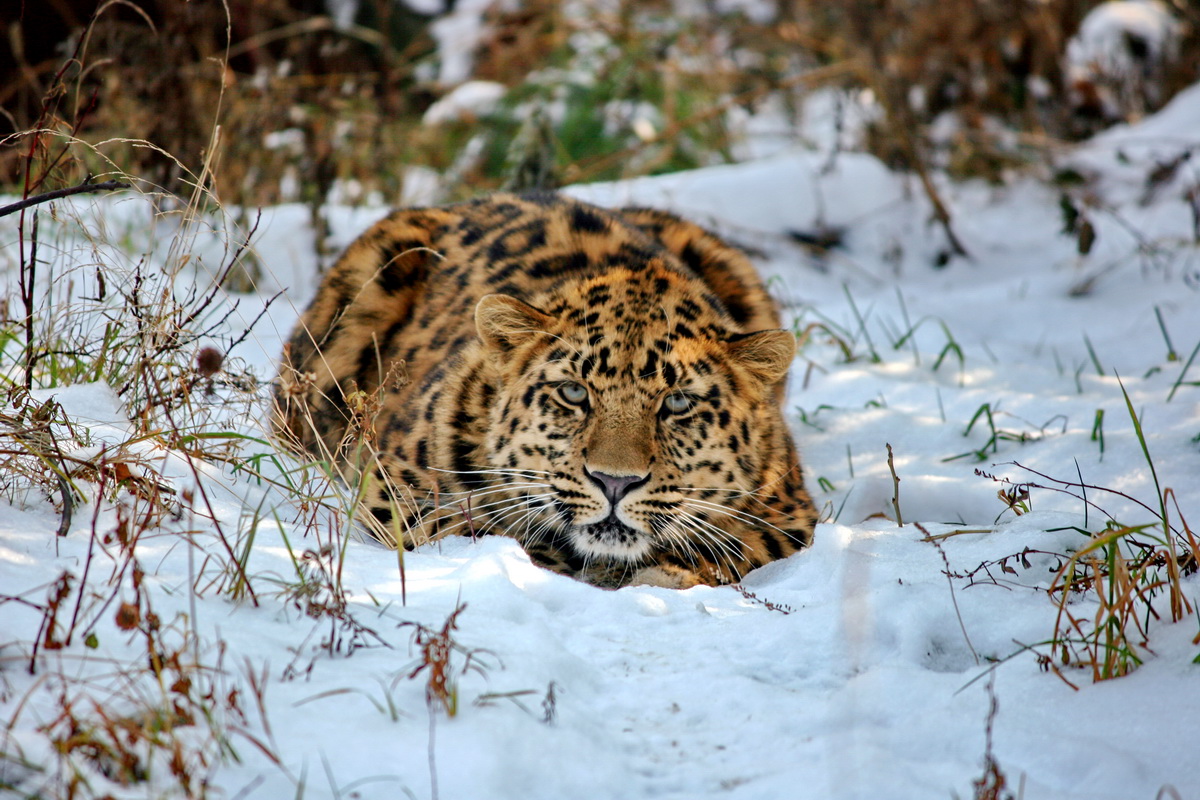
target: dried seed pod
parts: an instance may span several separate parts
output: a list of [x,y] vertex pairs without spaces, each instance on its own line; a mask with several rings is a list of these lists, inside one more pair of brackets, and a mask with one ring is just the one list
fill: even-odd
[[210,346],[201,349],[196,356],[196,370],[203,378],[210,378],[216,374],[222,367],[224,359],[224,354],[219,350]]

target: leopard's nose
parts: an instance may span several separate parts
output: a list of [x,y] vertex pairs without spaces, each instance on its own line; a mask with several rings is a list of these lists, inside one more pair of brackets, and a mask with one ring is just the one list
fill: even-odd
[[645,484],[649,478],[649,473],[638,475],[617,476],[601,471],[592,471],[585,466],[584,472],[594,483],[600,487],[604,495],[609,501],[614,506],[625,496],[635,489]]

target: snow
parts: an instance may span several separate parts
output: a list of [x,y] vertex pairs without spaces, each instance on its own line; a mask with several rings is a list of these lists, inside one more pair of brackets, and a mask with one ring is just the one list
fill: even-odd
[[463,120],[470,120],[492,113],[507,92],[506,86],[492,81],[472,80],[458,86],[428,108],[422,118],[423,124],[434,125]]
[[337,28],[343,30],[348,29],[354,24],[359,8],[359,0],[325,0],[325,7],[328,14],[332,17]]
[[1109,0],[1092,8],[1084,18],[1077,34],[1067,42],[1065,68],[1068,85],[1085,94],[1094,91],[1106,118],[1119,119],[1127,115],[1141,116],[1145,99],[1157,104],[1163,92],[1159,84],[1165,67],[1177,57],[1185,25],[1176,18],[1167,4],[1158,0]]
[[1144,46],[1146,51],[1145,60],[1153,63],[1170,56],[1177,47],[1182,25],[1172,15],[1168,4],[1156,0],[1110,0],[1093,8],[1085,17],[1076,36],[1068,43],[1067,58],[1070,67],[1085,73],[1090,69],[1113,77],[1140,69],[1129,49],[1128,38],[1134,38]]
[[463,83],[471,76],[475,50],[485,36],[486,30],[483,15],[492,7],[502,11],[512,11],[514,5],[510,2],[496,2],[492,0],[461,0],[450,5],[450,11],[432,22],[429,28],[430,34],[436,41],[440,62],[437,75],[437,84],[449,87]]
[[[1062,158],[1096,180],[1081,204],[1097,230],[1097,245],[1084,257],[1063,230],[1058,191],[1028,177],[1008,186],[938,183],[969,256],[938,266],[947,246],[918,184],[861,155],[791,151],[752,163],[569,190],[600,205],[642,204],[674,209],[750,247],[799,329],[819,323],[795,367],[787,402],[812,494],[827,513],[810,550],[756,571],[737,588],[599,590],[538,569],[506,538],[448,539],[405,555],[403,585],[393,551],[352,540],[339,568],[359,637],[337,620],[310,617],[279,589],[297,581],[292,556],[330,541],[327,527],[306,533],[294,501],[245,477],[136,444],[182,487],[204,485],[223,528],[189,512],[146,533],[136,550],[167,648],[195,655],[219,698],[237,690],[242,716],[214,701],[220,726],[237,755],[202,770],[215,797],[432,797],[453,798],[967,798],[984,770],[990,687],[999,705],[991,727],[993,759],[1025,800],[1119,800],[1200,794],[1194,762],[1194,710],[1200,702],[1195,615],[1171,625],[1161,596],[1143,665],[1127,677],[1093,685],[1085,672],[1064,668],[1077,691],[1021,650],[1050,638],[1058,609],[1045,592],[1060,554],[1083,545],[1084,505],[1071,496],[1034,488],[1029,513],[1016,517],[997,500],[998,484],[974,471],[1045,484],[1077,477],[1128,496],[1090,490],[1088,499],[1127,525],[1154,521],[1131,497],[1157,509],[1154,484],[1125,406],[1122,384],[1142,422],[1157,475],[1193,526],[1200,520],[1200,364],[1183,367],[1200,338],[1200,263],[1185,192],[1198,178],[1186,162],[1146,200],[1136,176],[1200,143],[1196,88],[1141,125],[1110,131]],[[43,613],[15,600],[0,605],[0,777],[32,795],[61,796],[67,773],[20,767],[57,763],[43,727],[54,729],[62,697],[93,697],[119,715],[139,696],[162,700],[167,691],[145,676],[146,644],[90,599],[82,605],[98,645],[42,649],[27,673]],[[92,555],[89,585],[98,597],[135,598],[129,579],[108,585],[125,558],[116,544],[91,542],[91,505],[78,510],[71,535],[56,540],[57,512],[33,496],[24,507],[0,507],[0,594],[40,604],[63,569],[79,576]],[[237,354],[266,376],[297,313],[316,289],[305,208],[283,206],[265,210],[256,246],[271,279],[288,292]],[[438,629],[461,602],[454,639],[474,655],[455,652],[458,714],[429,711],[412,623]],[[129,439],[110,389],[87,385],[48,391],[91,430],[92,446]],[[257,518],[246,569],[258,603],[230,598],[221,536],[241,551]],[[169,791],[173,777],[160,763],[147,786],[121,786],[92,773],[94,793],[136,798]],[[385,209],[331,208],[334,245],[345,245]],[[841,230],[841,245],[823,254],[803,250],[787,234],[819,228]],[[93,206],[118,230],[136,218],[124,203]],[[894,450],[904,525],[894,522],[887,444]],[[966,428],[985,403],[1003,437],[978,460],[990,434],[983,419]],[[1028,549],[1031,553],[969,580],[947,578]],[[17,237],[6,219],[0,253],[11,262]],[[262,436],[259,421],[230,420],[230,429]],[[839,333],[856,358],[847,361],[825,332]],[[111,509],[93,523],[101,535],[116,528]],[[1092,435],[1098,409],[1103,411],[1103,450]],[[1179,357],[1170,361],[1156,308]],[[1095,601],[1080,597],[1072,607],[1086,618]],[[1093,506],[1086,525],[1097,531],[1105,516]],[[1191,603],[1200,600],[1195,576],[1184,581]]]

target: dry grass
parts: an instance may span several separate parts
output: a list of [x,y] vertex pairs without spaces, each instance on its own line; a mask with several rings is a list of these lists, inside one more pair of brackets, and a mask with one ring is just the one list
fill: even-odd
[[[278,593],[329,627],[320,652],[341,657],[379,641],[350,611],[336,566],[352,530],[345,522],[345,494],[316,469],[293,470],[275,445],[245,433],[265,405],[264,384],[230,353],[253,332],[229,324],[238,302],[226,289],[236,275],[253,278],[252,227],[242,233],[225,221],[211,188],[216,182],[216,157],[204,158],[194,170],[160,147],[152,151],[178,167],[190,187],[187,201],[150,194],[131,200],[165,237],[143,243],[116,204],[64,201],[19,209],[6,307],[18,311],[0,320],[0,486],[10,503],[37,507],[49,499],[60,515],[56,533],[86,544],[86,556],[41,589],[0,597],[0,606],[21,607],[41,618],[28,639],[4,643],[2,658],[35,676],[25,697],[16,699],[0,733],[0,788],[45,798],[108,797],[139,790],[148,796],[209,797],[211,772],[249,746],[279,767],[263,705],[264,678],[224,663],[225,647],[198,634],[192,613],[160,612],[165,590],[142,559],[163,540],[192,552],[193,568],[183,589],[197,597],[215,594],[254,605],[264,593]],[[281,585],[251,571],[249,559],[258,526],[271,509],[260,506],[233,524],[217,512],[215,467],[233,471],[235,480],[271,485],[312,521],[315,545],[295,555],[296,578]],[[88,161],[99,157],[110,174],[142,186],[78,137],[83,117],[63,128],[76,84],[70,64],[47,91],[36,128],[21,134],[21,193],[28,197],[91,171]],[[106,383],[125,418],[97,425],[74,418],[49,392],[94,383]],[[196,242],[220,229],[225,247],[216,264],[207,265]],[[32,725],[37,736],[16,738],[10,732]]]
[[[1034,647],[1042,668],[1053,672],[1074,688],[1068,670],[1085,670],[1094,682],[1124,676],[1141,665],[1149,653],[1150,634],[1156,624],[1180,621],[1197,611],[1185,592],[1184,580],[1200,570],[1200,541],[1178,509],[1171,487],[1162,488],[1157,508],[1116,490],[1079,481],[1062,480],[1013,464],[1035,476],[1036,480],[1018,483],[976,469],[977,474],[1012,488],[1000,492],[1002,500],[1012,491],[1028,498],[1032,491],[1048,491],[1076,497],[1088,510],[1101,512],[1110,521],[1097,533],[1083,528],[1071,528],[1087,538],[1085,544],[1065,554],[1028,550],[980,565],[972,571],[952,577],[997,583],[992,567],[1013,575],[1018,571],[1007,562],[1013,561],[1029,568],[1028,555],[1054,555],[1058,565],[1046,590],[1058,608],[1052,633],[1044,643]],[[1096,499],[1108,495],[1131,501],[1157,517],[1153,522],[1132,526],[1117,522]]]
[[[1062,677],[1061,667],[1076,667],[1090,671],[1092,680],[1097,681],[1124,676],[1141,664],[1149,650],[1151,624],[1164,621],[1156,607],[1155,598],[1166,592],[1169,622],[1177,622],[1196,611],[1184,593],[1182,578],[1195,572],[1200,554],[1200,543],[1185,523],[1177,544],[1176,536],[1159,542],[1145,536],[1153,526],[1119,527],[1093,536],[1085,547],[1073,554],[1055,575],[1049,593],[1057,597],[1058,612],[1048,661],[1043,663]],[[1094,610],[1082,614],[1073,602],[1080,594],[1094,601]]]

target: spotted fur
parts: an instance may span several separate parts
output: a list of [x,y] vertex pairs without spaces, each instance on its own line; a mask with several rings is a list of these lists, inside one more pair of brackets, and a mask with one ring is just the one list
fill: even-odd
[[780,329],[778,310],[746,257],[714,236],[670,214],[646,209],[607,211],[554,194],[500,195],[453,206],[397,211],[359,237],[329,272],[285,347],[280,376],[278,430],[295,444],[366,479],[365,505],[383,530],[409,545],[443,533],[501,533],[517,538],[538,563],[601,586],[646,583],[679,587],[733,582],[753,568],[788,555],[810,544],[815,515],[781,409],[783,380],[794,355],[794,336]]

